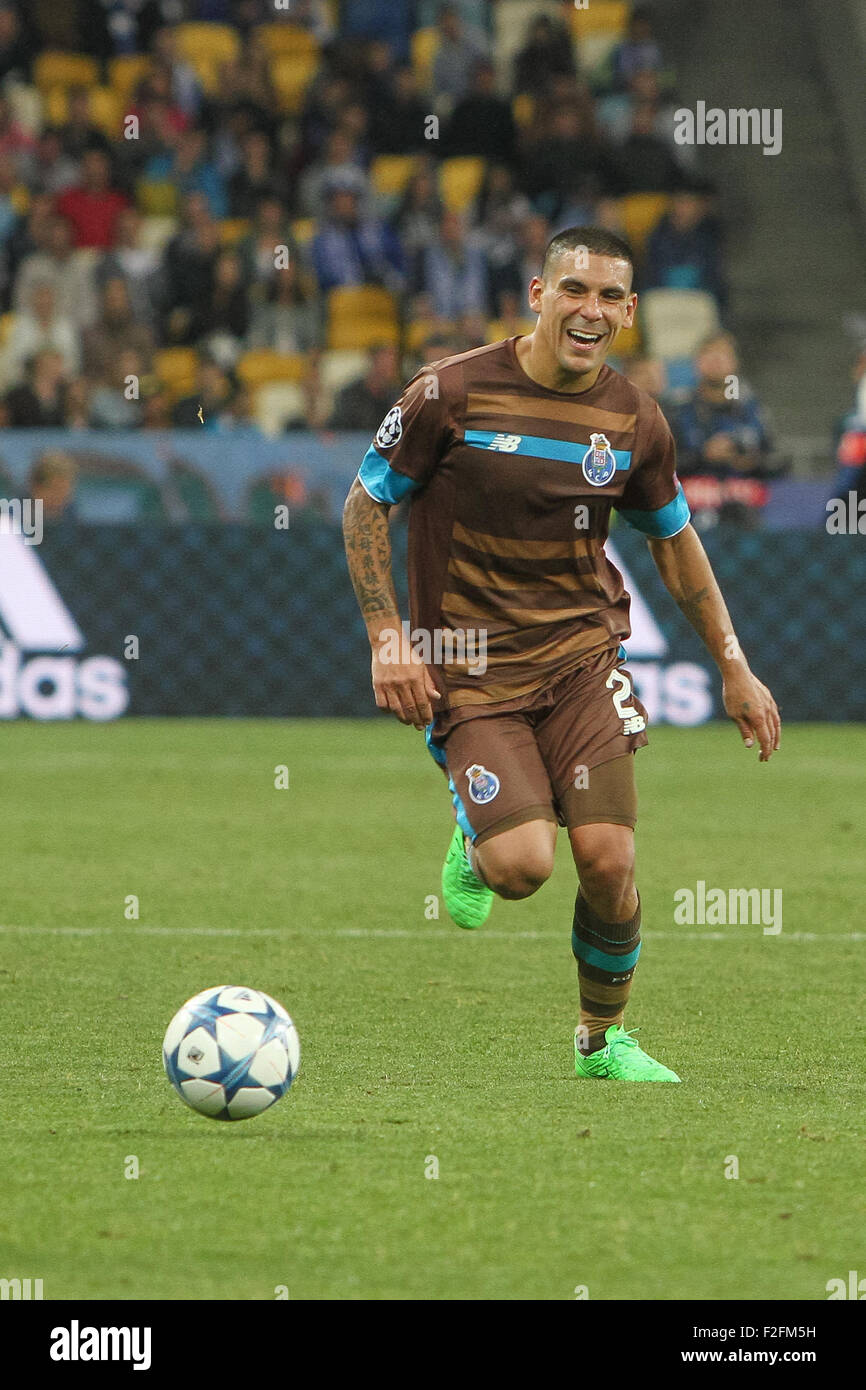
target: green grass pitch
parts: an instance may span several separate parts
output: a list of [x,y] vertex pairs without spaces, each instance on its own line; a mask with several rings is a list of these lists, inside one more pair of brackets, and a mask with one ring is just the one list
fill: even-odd
[[[554,878],[530,901],[496,904],[487,928],[474,936],[428,914],[450,830],[450,798],[418,734],[383,718],[369,721],[129,721],[107,726],[14,724],[3,728],[3,907],[0,916],[0,1078],[0,1276],[43,1278],[46,1299],[272,1299],[282,1285],[292,1299],[573,1299],[584,1285],[590,1299],[826,1299],[825,1283],[863,1265],[864,1189],[862,986],[866,940],[859,914],[866,779],[866,728],[801,725],[785,729],[783,751],[765,767],[743,749],[733,726],[657,730],[637,759],[641,802],[637,852],[646,941],[627,1018],[645,1048],[681,1073],[681,1087],[577,1082],[571,1058],[578,992],[569,936],[576,881],[563,835]],[[177,1100],[162,1071],[161,1038],[172,1013],[195,991],[221,983],[257,985],[286,1003],[300,1030],[303,1062],[294,1088],[266,1115],[231,1126],[200,1118]],[[783,889],[783,933],[765,937],[760,926],[676,927],[672,894],[703,879],[709,886]],[[140,899],[138,921],[123,915],[130,894]],[[289,789],[273,786],[279,764],[289,768]]]

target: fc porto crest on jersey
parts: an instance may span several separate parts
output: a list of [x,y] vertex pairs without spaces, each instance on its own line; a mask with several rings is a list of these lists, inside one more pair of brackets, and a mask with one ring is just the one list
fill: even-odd
[[590,447],[585,454],[582,461],[582,472],[587,481],[594,486],[602,486],[609,482],[616,470],[616,460],[608,439],[603,433],[592,433]]
[[378,429],[375,439],[376,446],[383,449],[391,447],[398,442],[402,435],[402,414],[400,406],[393,406],[386,415]]
[[467,769],[466,773],[469,783],[469,795],[472,801],[482,806],[493,800],[500,790],[500,779],[496,774],[489,771],[481,765],[475,764]]

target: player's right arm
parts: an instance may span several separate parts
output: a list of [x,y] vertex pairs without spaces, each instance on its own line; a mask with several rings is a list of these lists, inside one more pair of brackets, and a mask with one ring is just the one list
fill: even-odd
[[393,581],[388,516],[391,505],[371,497],[357,478],[349,491],[343,514],[343,531],[349,572],[370,641],[372,657],[371,669],[373,686],[377,707],[391,711],[403,722],[421,729],[434,718],[433,703],[441,698],[426,666],[414,651],[401,623]]

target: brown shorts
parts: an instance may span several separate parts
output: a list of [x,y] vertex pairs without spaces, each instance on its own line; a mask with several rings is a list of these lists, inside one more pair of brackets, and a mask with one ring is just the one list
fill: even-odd
[[532,819],[545,819],[569,828],[594,822],[635,826],[637,807],[632,752],[646,744],[647,711],[634,694],[630,677],[617,651],[606,650],[590,658],[551,687],[529,694],[518,708],[462,707],[439,716],[427,730],[428,747],[448,778],[459,825],[475,844]]

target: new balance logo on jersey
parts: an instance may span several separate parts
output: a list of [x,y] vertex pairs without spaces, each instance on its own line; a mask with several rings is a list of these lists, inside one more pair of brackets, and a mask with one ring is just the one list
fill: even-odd
[[522,436],[505,433],[496,433],[489,444],[487,449],[505,452],[515,452],[518,448],[522,440]]
[[129,698],[125,670],[120,662],[108,656],[75,657],[86,646],[84,636],[63,602],[35,549],[16,530],[0,526],[0,718],[11,719],[23,714],[38,719],[65,719],[78,715],[95,720],[115,719],[126,710]]

